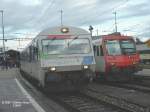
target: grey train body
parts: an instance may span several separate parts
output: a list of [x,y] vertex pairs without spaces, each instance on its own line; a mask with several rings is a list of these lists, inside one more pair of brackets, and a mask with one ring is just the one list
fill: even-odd
[[[72,27],[53,27],[44,30],[35,37],[32,41],[21,53],[21,65],[20,70],[37,80],[40,86],[45,87],[58,85],[62,85],[65,83],[73,84],[74,85],[80,87],[88,82],[93,79],[94,75],[95,67],[95,62],[93,50],[92,46],[92,42],[90,34],[86,31],[80,28]],[[55,89],[57,89],[56,86]]]

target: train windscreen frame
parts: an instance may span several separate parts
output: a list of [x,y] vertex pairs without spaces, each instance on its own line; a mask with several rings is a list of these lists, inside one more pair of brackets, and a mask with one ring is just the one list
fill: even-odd
[[79,38],[75,39],[69,38],[66,38],[62,39],[43,39],[42,42],[42,49],[43,53],[50,54],[50,55],[57,54],[62,54],[60,55],[69,54],[86,54],[90,53],[92,49],[91,50],[90,42],[88,38],[81,38],[83,39]]

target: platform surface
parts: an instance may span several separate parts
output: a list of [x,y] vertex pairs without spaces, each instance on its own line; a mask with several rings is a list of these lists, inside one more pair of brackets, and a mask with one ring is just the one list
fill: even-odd
[[[0,70],[0,112],[36,112],[40,112],[41,107],[38,105],[32,97],[27,94],[21,85],[16,77],[16,75],[17,69],[9,69],[7,70]],[[43,109],[42,111],[44,112]],[[34,104],[35,102],[36,104]],[[36,107],[34,106],[36,105]],[[38,110],[39,108],[39,111]]]

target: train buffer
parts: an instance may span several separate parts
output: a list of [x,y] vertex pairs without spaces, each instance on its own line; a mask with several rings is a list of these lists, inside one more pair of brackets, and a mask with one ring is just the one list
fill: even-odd
[[33,99],[23,87],[20,83],[18,79],[16,77],[16,69],[11,69],[7,70],[0,70],[0,111],[3,112],[45,112],[41,106]]

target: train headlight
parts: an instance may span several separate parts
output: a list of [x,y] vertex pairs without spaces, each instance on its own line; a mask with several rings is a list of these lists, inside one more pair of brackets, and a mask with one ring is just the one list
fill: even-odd
[[114,63],[110,63],[111,66],[114,66],[116,64]]
[[61,32],[64,33],[68,33],[69,32],[69,28],[65,27],[63,27],[62,29],[61,27]]
[[137,64],[137,62],[133,62],[133,65]]
[[83,66],[84,69],[88,69],[89,67],[86,65]]
[[57,69],[55,67],[51,67],[50,70],[51,71],[55,71]]

